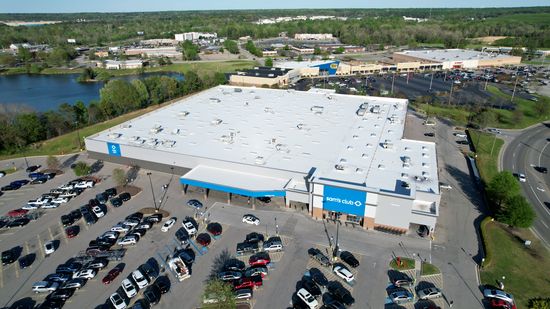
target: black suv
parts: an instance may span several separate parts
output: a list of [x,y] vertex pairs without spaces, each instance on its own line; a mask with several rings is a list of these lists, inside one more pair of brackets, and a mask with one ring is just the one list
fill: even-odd
[[97,220],[96,216],[91,213],[87,206],[82,206],[80,209],[80,211],[83,217],[87,224],[92,225],[90,224],[94,224],[98,221]]
[[13,248],[2,252],[1,256],[2,264],[5,265],[10,264],[14,262],[18,259],[19,252],[20,250],[16,247]]
[[80,210],[78,209],[76,209],[72,211],[69,214],[69,215],[73,220],[73,222],[78,220],[82,218],[82,214]]
[[124,202],[129,201],[131,199],[131,195],[127,192],[125,192],[121,193],[118,197],[119,198]]
[[61,218],[61,222],[64,227],[66,227],[72,225],[74,223],[74,219],[69,215],[62,215]]
[[150,285],[145,291],[143,295],[145,299],[150,303],[148,304],[154,305],[158,303],[160,301],[161,293],[160,289],[155,285]]
[[245,242],[241,243],[238,243],[236,247],[236,254],[238,255],[251,254],[255,253],[259,251],[259,247],[257,242]]
[[359,266],[359,262],[354,256],[351,252],[347,251],[342,251],[340,254],[340,258],[346,263],[352,267],[355,268]]
[[245,242],[255,242],[253,243],[263,242],[264,240],[264,236],[261,234],[254,232],[247,234],[246,237]]
[[115,207],[120,207],[123,203],[122,199],[118,197],[114,197],[116,198],[111,198],[110,203],[111,201],[111,204]]
[[113,197],[117,195],[117,191],[116,188],[109,188],[104,191],[104,193],[110,197]]
[[348,306],[351,306],[355,301],[355,299],[351,296],[350,292],[339,283],[334,281],[329,283],[328,287],[327,287],[329,292],[334,298],[335,299]]
[[319,249],[315,248],[311,248],[307,250],[310,257],[316,260],[323,266],[328,266],[330,265],[330,261],[327,256],[322,253]]

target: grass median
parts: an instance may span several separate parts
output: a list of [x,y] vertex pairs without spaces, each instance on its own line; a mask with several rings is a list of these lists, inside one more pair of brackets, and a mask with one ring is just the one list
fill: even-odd
[[[537,297],[544,297],[550,295],[550,284],[548,284],[548,269],[550,269],[550,255],[548,251],[536,238],[529,229],[510,229],[499,223],[495,222],[489,222],[485,227],[483,236],[487,241],[488,250],[492,250],[492,260],[490,265],[481,270],[481,283],[487,285],[498,286],[497,281],[503,281],[506,291],[514,295],[518,308],[528,308],[528,300]],[[530,240],[533,242],[528,247],[524,245],[524,240]]]
[[498,155],[504,143],[504,141],[496,136],[496,135],[474,130],[468,130],[476,151],[476,161],[480,174],[481,179],[486,183],[490,181],[494,175],[498,174]]

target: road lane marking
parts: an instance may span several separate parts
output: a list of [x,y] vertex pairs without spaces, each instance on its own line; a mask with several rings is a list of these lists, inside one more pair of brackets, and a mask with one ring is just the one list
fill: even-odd
[[547,214],[550,215],[550,212],[541,201],[538,197],[536,193],[532,187],[533,186],[529,185],[528,186],[531,190],[533,193],[535,197],[542,207],[543,210],[546,211]]
[[549,229],[548,225],[545,223],[543,223],[545,222],[541,220],[540,222],[548,229]]

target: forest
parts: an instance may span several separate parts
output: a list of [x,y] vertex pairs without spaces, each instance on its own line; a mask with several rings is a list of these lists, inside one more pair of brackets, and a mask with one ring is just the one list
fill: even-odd
[[[161,38],[173,38],[174,34],[189,31],[208,31],[217,32],[219,36],[235,39],[249,35],[255,39],[279,36],[279,32],[286,32],[290,37],[295,33],[331,33],[340,38],[343,43],[359,45],[380,44],[390,45],[441,44],[447,47],[461,47],[467,44],[470,38],[489,36],[505,36],[512,37],[505,43],[542,48],[550,48],[550,7],[528,7],[524,8],[448,9],[369,9],[275,10],[157,12],[131,13],[82,13],[60,14],[0,14],[0,20],[59,20],[63,23],[34,27],[12,27],[0,24],[0,46],[6,48],[12,43],[28,42],[33,43],[45,43],[55,46],[66,42],[67,38],[73,38],[81,44],[92,46],[103,46],[115,43],[131,43],[142,39]],[[254,24],[258,19],[282,16],[297,16],[300,15],[318,15],[345,16],[348,20],[316,20],[296,21],[262,25]],[[427,18],[428,21],[420,23],[403,20],[402,16]]]

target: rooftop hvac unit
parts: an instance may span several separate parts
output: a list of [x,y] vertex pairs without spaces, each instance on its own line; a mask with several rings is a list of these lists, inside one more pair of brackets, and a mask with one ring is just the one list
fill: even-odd
[[242,92],[242,89],[240,88],[234,88],[234,92],[238,93]]
[[403,182],[405,181],[401,182],[401,187],[408,189],[410,189],[410,184],[407,182]]
[[130,124],[124,124],[121,126],[123,129],[127,129],[132,127],[132,125]]
[[180,129],[178,128],[174,128],[176,129],[173,129],[171,133],[174,135],[179,135],[180,131]]
[[155,133],[153,134],[159,133],[163,129],[161,125],[159,124],[154,125],[150,130],[150,133]]
[[178,114],[179,117],[182,118],[186,117],[190,114],[189,113],[188,111],[180,111]]
[[368,109],[368,104],[366,101],[364,104],[363,102],[360,106],[361,109]]
[[210,101],[214,103],[219,103],[222,101],[218,98],[210,98]]
[[275,114],[274,113],[274,112],[272,108],[270,107],[265,107],[264,110],[264,112],[269,113]]
[[356,168],[356,173],[358,173],[359,174],[364,172],[365,171],[361,168]]
[[277,139],[275,138],[271,138],[270,142],[271,144],[275,144],[277,141]]
[[340,164],[336,164],[338,165],[335,165],[335,169],[341,171],[342,171],[346,168],[342,165]]
[[211,121],[211,124],[214,125],[218,125],[222,123],[223,122],[222,119],[215,119]]
[[379,114],[380,112],[380,106],[378,105],[376,105],[372,107],[371,111],[372,113]]
[[255,159],[255,164],[260,165],[264,165],[265,163],[264,157],[260,156],[257,156]]
[[175,146],[176,142],[177,141],[170,140],[166,140],[162,142],[162,145],[167,148],[173,148]]
[[149,139],[148,139],[146,143],[147,145],[152,147],[156,147],[158,143],[157,139],[153,138]]
[[390,142],[387,141],[383,143],[382,146],[385,149],[391,149],[393,148],[393,144]]
[[403,156],[402,159],[404,163],[409,163],[411,162],[411,158],[408,156]]
[[366,111],[367,110],[363,108],[359,108],[356,112],[357,115],[361,117],[363,117],[365,115]]
[[324,107],[322,106],[313,106],[309,109],[315,114],[322,114],[324,109]]
[[119,133],[109,133],[108,136],[111,139],[117,139],[121,137],[123,135]]

